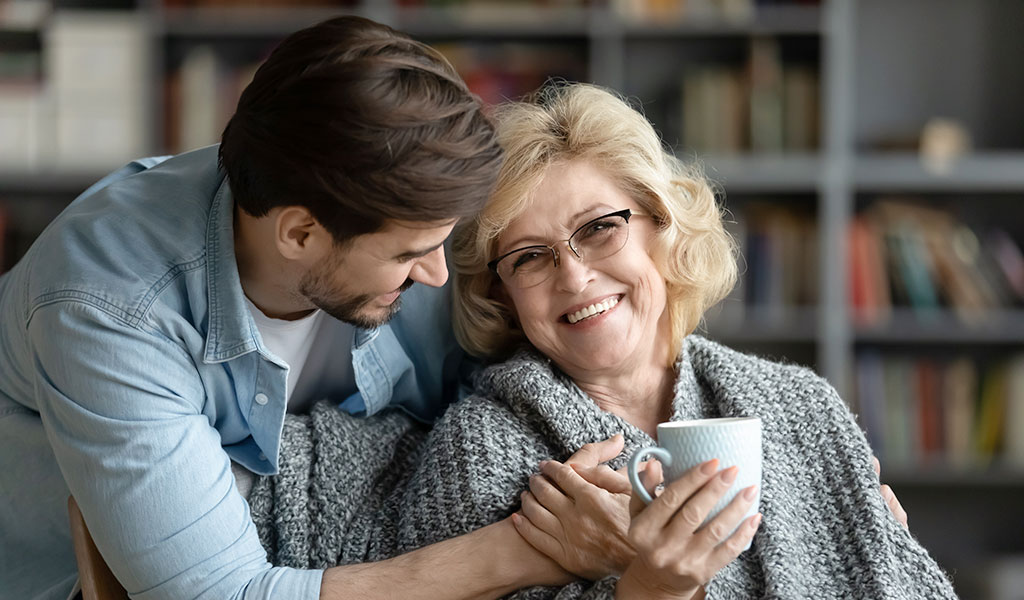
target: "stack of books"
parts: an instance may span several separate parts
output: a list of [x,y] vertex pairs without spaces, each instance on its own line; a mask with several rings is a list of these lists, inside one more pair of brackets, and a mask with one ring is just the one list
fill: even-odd
[[751,202],[742,206],[731,218],[727,218],[727,228],[737,243],[742,257],[740,280],[732,295],[731,310],[735,311],[747,307],[755,311],[760,319],[781,320],[793,309],[817,305],[819,257],[817,227],[814,214],[781,204]]
[[906,306],[923,316],[940,309],[950,309],[965,323],[980,323],[995,310],[1012,308],[1024,302],[1024,255],[1015,239],[1002,227],[972,228],[946,210],[908,201],[880,200],[853,219],[849,231],[849,251],[850,301],[857,324],[869,326],[887,322],[894,306]]
[[963,356],[948,360],[880,354],[875,352],[862,352],[858,357],[856,369],[857,393],[855,407],[872,448],[885,465],[905,468],[928,467],[963,469],[998,465],[1018,469],[1024,468],[1024,354],[982,368],[973,359]]
[[805,64],[782,64],[778,40],[768,37],[756,37],[751,40],[749,57],[746,65],[706,64],[685,71],[682,83],[682,138],[685,150],[712,154],[808,152],[819,147],[820,96],[819,76],[816,66]]

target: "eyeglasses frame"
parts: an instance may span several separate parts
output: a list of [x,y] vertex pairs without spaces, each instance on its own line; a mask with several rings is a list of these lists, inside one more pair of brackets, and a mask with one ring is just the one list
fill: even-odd
[[523,250],[544,248],[551,251],[555,267],[560,266],[560,255],[556,247],[560,243],[564,242],[581,261],[585,259],[573,245],[571,240],[578,233],[596,221],[612,217],[622,217],[628,225],[629,221],[632,216],[644,216],[644,213],[637,212],[627,208],[603,215],[589,220],[576,229],[568,238],[556,241],[550,245],[538,244],[520,247],[512,250],[498,257],[487,263],[487,268],[497,275],[498,273],[497,267],[499,262],[504,259]]

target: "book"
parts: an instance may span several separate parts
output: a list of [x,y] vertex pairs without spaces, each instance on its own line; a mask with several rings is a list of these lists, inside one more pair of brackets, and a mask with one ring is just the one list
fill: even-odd
[[911,466],[916,464],[916,429],[909,400],[909,361],[901,358],[889,358],[883,365],[885,397],[884,407],[886,461],[896,465]]
[[975,447],[978,455],[984,464],[989,464],[994,457],[999,453],[1003,439],[1003,430],[1006,409],[1007,369],[1006,365],[997,365],[989,370],[983,380],[981,395],[979,402],[977,420],[975,424]]
[[961,357],[952,361],[942,374],[942,386],[941,393],[944,415],[944,434],[946,462],[954,468],[966,468],[973,462],[975,454],[972,442],[978,386],[977,370],[973,361],[965,357]]
[[754,37],[750,43],[750,56],[748,68],[750,85],[750,148],[752,152],[774,153],[782,151],[784,147],[783,120],[783,90],[781,56],[778,41],[769,37]]
[[916,361],[914,376],[915,380],[915,389],[917,397],[917,407],[919,411],[920,451],[922,461],[928,463],[940,463],[943,459],[943,450],[945,446],[943,420],[944,422],[943,406],[940,396],[940,381],[941,375],[938,366],[930,359],[920,359]]
[[1005,419],[1005,440],[1004,455],[1008,464],[1018,468],[1024,468],[1024,354],[1017,356],[1011,360],[1007,368]]
[[884,252],[879,234],[873,221],[862,215],[854,218],[849,225],[848,238],[849,256],[849,281],[850,303],[855,321],[862,325],[873,325],[885,321],[891,313],[891,301],[886,263],[883,258]]
[[856,406],[860,420],[860,424],[864,431],[870,445],[874,452],[880,459],[887,458],[885,407],[885,382],[884,363],[882,357],[877,352],[864,352],[858,356],[856,371]]
[[1024,255],[1020,247],[1008,233],[1003,228],[993,228],[985,238],[984,247],[993,260],[1003,277],[1016,302],[1024,301]]
[[819,103],[820,87],[818,72],[809,66],[801,65],[783,65],[783,134],[784,148],[788,151],[806,152],[815,150],[819,145],[820,112]]

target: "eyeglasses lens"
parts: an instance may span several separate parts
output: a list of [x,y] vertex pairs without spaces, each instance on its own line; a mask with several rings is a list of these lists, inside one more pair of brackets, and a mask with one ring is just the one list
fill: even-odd
[[[609,257],[622,249],[628,239],[628,221],[623,215],[610,215],[590,221],[574,232],[568,241],[571,251],[577,254],[581,260],[590,262]],[[534,286],[546,280],[553,274],[556,267],[555,260],[555,248],[541,246],[525,248],[505,257],[497,265],[498,273],[502,280],[516,287],[523,288]]]

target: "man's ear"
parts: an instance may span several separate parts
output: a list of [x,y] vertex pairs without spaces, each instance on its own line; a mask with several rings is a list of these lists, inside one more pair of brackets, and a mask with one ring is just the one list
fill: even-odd
[[325,242],[329,242],[330,234],[319,223],[308,209],[300,206],[287,206],[279,209],[276,216],[274,232],[275,236],[275,243],[282,256],[290,260],[301,260],[320,256],[323,251]]

